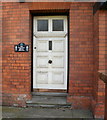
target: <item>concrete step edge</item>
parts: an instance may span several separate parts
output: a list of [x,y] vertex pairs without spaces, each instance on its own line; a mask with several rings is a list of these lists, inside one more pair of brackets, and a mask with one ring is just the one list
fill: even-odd
[[51,105],[71,105],[71,103],[60,103],[62,104],[58,103],[51,104],[53,103],[42,103],[38,102],[26,101],[26,104],[38,104]]
[[53,105],[49,104],[51,105],[43,104],[27,104],[27,107],[37,107],[50,108],[71,108],[71,105]]
[[32,92],[32,95],[35,96],[55,96],[62,97],[60,96],[65,97],[67,96],[67,93],[55,93],[51,92],[53,93],[47,92]]

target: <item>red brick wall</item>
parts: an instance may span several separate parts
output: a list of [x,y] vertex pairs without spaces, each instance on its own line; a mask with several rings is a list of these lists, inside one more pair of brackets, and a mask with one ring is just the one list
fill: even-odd
[[[2,21],[3,21],[2,27],[3,27],[3,49],[2,47],[3,53],[2,51],[3,57],[3,104],[6,105],[13,105],[17,106],[17,104],[20,104],[22,106],[26,105],[25,104],[26,98],[27,100],[30,96],[31,82],[31,41],[30,34],[29,17],[30,19],[29,13],[28,4],[14,3],[14,2],[12,3],[3,3]],[[23,43],[30,45],[30,51],[28,52],[14,52],[14,45],[16,45],[21,42],[25,42]]]
[[105,89],[105,85],[99,78],[98,71],[103,72],[105,71],[105,64],[106,66],[105,57],[105,51],[106,53],[105,49],[106,41],[105,42],[106,38],[106,22],[105,17],[107,13],[105,12],[107,11],[98,11],[94,16],[94,43],[95,46],[94,49],[95,66],[94,71],[95,69],[94,74],[94,78],[93,91],[93,95],[92,106],[94,114],[96,118],[100,118],[104,117],[104,105]]
[[[42,3],[42,5],[41,7],[41,3],[20,3],[10,2],[5,3],[4,1],[3,6],[3,8],[2,13],[3,13],[2,17],[3,25],[2,23],[3,31],[3,35],[2,33],[3,39],[3,82],[3,87],[2,85],[3,91],[3,105],[25,106],[25,103],[27,99],[30,99],[31,89],[31,19],[30,10],[50,9],[56,9],[56,5],[59,9],[68,9],[69,7],[68,3],[64,3],[63,5],[58,3],[46,3],[48,4]],[[21,53],[14,52],[14,45],[20,43],[20,42],[24,42],[26,44],[30,45],[30,50],[29,52]]]
[[90,106],[90,97],[92,94],[92,90],[93,72],[93,65],[94,61],[93,57],[94,53],[93,48],[93,12],[92,3],[72,3],[70,7],[70,59],[69,70],[70,68],[69,81],[69,96],[68,101],[73,102],[74,104],[74,108],[76,107],[81,108],[85,106],[85,108],[89,108]]
[[94,82],[93,87],[93,98],[96,99],[97,97],[97,89],[98,79],[98,75],[99,63],[99,59],[98,61],[99,57],[99,46],[98,48],[99,42],[99,12],[97,11],[95,15],[94,13],[94,36],[93,34],[94,42],[94,75],[93,84]]
[[[105,120],[107,119],[107,102],[105,102]],[[107,84],[106,82],[105,91],[105,101],[107,101]]]
[[[104,65],[101,61],[103,60],[103,55],[100,55],[101,60],[99,57],[100,52],[98,52],[98,47],[99,43],[98,39],[102,38],[104,33],[100,34],[99,38],[97,37],[99,34],[99,30],[103,31],[103,27],[98,25],[105,21],[103,20],[103,13],[101,10],[101,14],[96,13],[93,17],[93,3],[79,3],[81,2],[71,3],[67,2],[61,3],[42,3],[36,2],[38,3],[14,3],[16,2],[11,3],[3,3],[3,14],[2,18],[3,24],[2,23],[3,29],[3,56],[3,105],[25,106],[26,100],[31,98],[31,48],[32,50],[31,41],[32,41],[31,36],[31,16],[30,11],[33,13],[45,11],[56,12],[62,11],[69,10],[69,85],[68,89],[69,93],[67,100],[72,103],[73,108],[78,108],[91,109],[91,102],[95,103],[94,106],[97,103],[102,102],[102,98],[103,92],[102,92],[103,85],[98,79],[97,73],[99,69],[103,69]],[[30,45],[30,52],[20,53],[14,52],[14,45],[19,43],[23,42],[26,44]],[[97,106],[96,108],[97,110],[93,110],[96,115],[101,114],[98,111]],[[99,44],[103,46],[103,43]],[[100,49],[104,49],[101,46]],[[91,99],[93,95],[93,100]],[[100,18],[100,21],[97,20]],[[98,62],[100,61],[100,65]],[[98,69],[98,65],[100,66]],[[103,107],[102,110],[103,112]]]
[[95,107],[96,108],[97,99],[98,95],[97,96],[98,90],[98,79],[99,75],[98,77],[99,63],[99,45],[98,47],[99,43],[99,11],[97,11],[94,15],[94,26],[93,24],[94,30],[94,36],[93,34],[94,42],[94,61],[95,59],[94,64],[94,72],[93,87],[93,92],[92,96],[93,94],[92,104],[92,108],[94,115],[96,111]]
[[0,69],[1,67],[0,72],[0,105],[2,105],[2,3],[0,1],[0,41],[1,39],[0,44],[0,52],[1,50],[0,55]]
[[[31,95],[31,48],[32,50],[31,45],[31,16],[30,12],[31,10],[36,13],[35,9],[36,10],[52,10],[50,9],[54,10],[58,8],[58,10],[61,9],[59,10],[69,9],[69,3],[41,3],[43,4],[36,2],[38,3],[24,3],[8,2],[4,2],[3,4],[3,8],[2,13],[3,13],[2,17],[3,25],[2,23],[3,32],[2,37],[3,35],[3,47],[2,51],[3,57],[3,87],[2,85],[3,91],[2,89],[3,95],[3,105],[26,106],[25,105],[25,103],[27,99],[30,99]],[[21,42],[25,42],[24,43],[29,45],[30,47],[30,51],[28,52],[21,53],[17,52],[14,52],[14,45],[16,45]]]
[[[90,99],[89,96],[91,96],[92,89],[93,69],[93,35],[92,37],[93,27],[92,4],[90,3],[74,3],[70,5],[70,3],[42,3],[42,5],[39,3],[3,3],[3,44],[5,45],[3,49],[3,92],[5,97],[4,98],[5,104],[14,104],[14,96],[18,96],[16,97],[15,100],[17,101],[17,97],[19,98],[20,98],[20,93],[23,97],[23,95],[30,95],[31,77],[31,48],[29,53],[15,53],[14,50],[14,45],[19,43],[20,42],[25,42],[25,43],[30,45],[30,49],[31,47],[30,30],[29,25],[30,27],[30,19],[29,21],[30,15],[29,10],[46,10],[50,9],[49,10],[53,9],[54,10],[58,8],[60,10],[64,9],[68,9],[70,8],[70,74],[69,91],[69,95],[76,96],[84,96],[88,98],[86,99]],[[6,101],[9,99],[13,99],[13,101],[9,100],[9,103]]]
[[[106,38],[105,51],[106,51],[105,54],[105,72],[107,75],[107,35],[106,33],[105,40]],[[106,87],[105,94],[106,92],[105,97],[105,104],[106,104],[105,109],[105,119],[107,119],[107,102],[106,102],[107,100],[107,85],[106,83]],[[107,31],[107,12],[106,10],[105,22],[106,21],[105,23],[105,27],[106,31],[105,32]]]
[[[106,19],[107,11],[100,11],[99,14],[99,70],[100,72],[103,71],[101,72],[105,71],[105,63],[106,63],[105,59],[106,61],[105,56],[105,54],[106,50],[105,52],[106,47],[105,49],[106,41],[106,28],[107,30],[106,25]],[[96,114],[97,114],[98,117],[104,117],[104,107],[105,93],[105,85],[99,78],[98,85],[98,98],[97,102],[99,103],[96,103],[100,105],[96,106],[99,108],[96,110],[98,110]]]

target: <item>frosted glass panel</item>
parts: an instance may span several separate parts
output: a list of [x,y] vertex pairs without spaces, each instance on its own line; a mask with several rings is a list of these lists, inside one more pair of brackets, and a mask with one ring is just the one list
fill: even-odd
[[64,31],[64,23],[63,22],[65,21],[61,20],[53,20],[53,31]]
[[37,20],[37,31],[48,31],[48,20]]

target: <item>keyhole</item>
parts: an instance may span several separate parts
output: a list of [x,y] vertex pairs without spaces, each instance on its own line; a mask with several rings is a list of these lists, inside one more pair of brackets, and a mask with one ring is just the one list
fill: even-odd
[[52,62],[52,60],[49,60],[48,63],[51,64]]

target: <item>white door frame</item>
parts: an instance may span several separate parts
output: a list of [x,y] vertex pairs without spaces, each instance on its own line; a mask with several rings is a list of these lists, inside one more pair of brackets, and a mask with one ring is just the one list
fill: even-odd
[[[36,58],[36,49],[35,51],[36,43],[36,39],[39,37],[55,37],[55,36],[60,38],[61,37],[65,37],[65,49],[64,53],[66,58],[64,60],[64,78],[66,82],[65,85],[65,87],[61,88],[57,88],[57,87],[53,89],[63,89],[67,90],[67,82],[68,66],[68,33],[67,35],[68,31],[67,16],[34,16],[33,21],[33,88],[39,88],[35,86],[36,84],[36,61],[37,63]],[[63,33],[61,30],[61,32],[57,31],[59,32],[54,31],[53,33],[52,28],[53,27],[49,27],[49,33],[47,32],[37,32],[37,27],[34,26],[37,26],[37,20],[40,19],[49,19],[51,22],[51,19],[60,19],[63,18],[64,20],[64,29]],[[51,24],[53,23],[49,22],[49,26],[53,25]],[[46,86],[46,89],[50,89],[52,88],[47,88]],[[44,86],[43,89],[45,89]],[[41,88],[42,90],[42,87]]]

